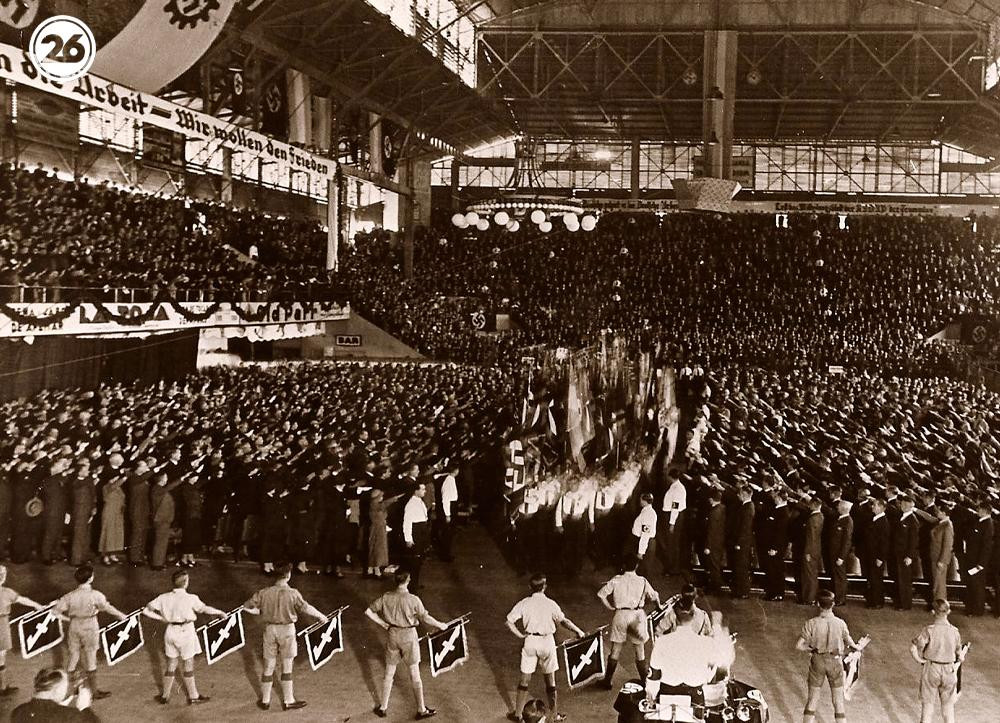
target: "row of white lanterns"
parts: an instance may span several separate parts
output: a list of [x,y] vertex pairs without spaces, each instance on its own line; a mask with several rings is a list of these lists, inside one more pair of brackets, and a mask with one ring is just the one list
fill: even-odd
[[[452,224],[461,229],[473,227],[480,231],[489,230],[490,224],[489,218],[481,217],[475,210],[464,214],[458,212],[452,216]],[[567,231],[574,232],[581,230],[589,232],[595,230],[597,223],[596,217],[588,214],[581,217],[574,213],[563,213],[562,219]],[[506,228],[509,232],[517,232],[520,228],[520,222],[516,219],[512,219],[506,211],[501,210],[494,215],[493,220],[497,226]],[[547,233],[552,230],[553,224],[547,217],[544,211],[536,208],[529,216],[532,223],[536,224],[541,232]]]

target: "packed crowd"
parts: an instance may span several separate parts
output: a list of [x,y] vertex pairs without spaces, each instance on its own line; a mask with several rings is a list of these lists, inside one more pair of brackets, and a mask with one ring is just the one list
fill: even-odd
[[[641,343],[655,338],[665,343],[667,360],[709,367],[731,364],[752,364],[780,368],[824,368],[828,364],[906,374],[949,373],[953,364],[940,346],[921,343],[963,312],[996,313],[1000,292],[1000,273],[993,257],[997,225],[982,218],[974,234],[969,223],[957,218],[851,217],[849,230],[837,229],[836,217],[794,217],[789,228],[776,228],[773,217],[762,215],[717,216],[676,214],[661,218],[648,214],[640,217],[605,215],[594,233],[557,231],[541,236],[453,231],[427,237],[416,249],[417,279],[407,286],[402,280],[399,249],[377,239],[359,239],[353,265],[377,276],[377,284],[351,289],[356,305],[413,343],[457,359],[476,361],[506,354],[510,347],[539,343],[574,348],[594,343],[606,329]],[[470,332],[469,315],[477,309],[511,312],[522,330],[492,340]]]
[[[317,222],[273,217],[250,210],[238,210],[200,200],[137,194],[105,184],[93,185],[82,181],[66,182],[40,169],[29,170],[1,164],[0,177],[0,299],[19,301],[18,287],[46,287],[46,301],[111,300],[114,289],[137,289],[136,301],[150,300],[162,292],[185,301],[187,292],[196,292],[190,300],[262,300],[274,298],[329,299],[336,289],[324,267],[326,234]],[[30,292],[26,301],[42,300],[39,290]]]
[[5,425],[0,447],[0,556],[20,563],[34,558],[48,564],[64,559],[77,566],[98,554],[103,563],[126,562],[163,567],[171,558],[190,566],[203,551],[229,547],[266,565],[292,559],[302,569],[313,562],[333,574],[351,557],[373,575],[397,560],[402,502],[420,483],[427,485],[427,505],[434,509],[434,493],[446,475],[462,476],[464,501],[472,496],[473,469],[497,467],[480,462],[491,441],[504,435],[513,396],[510,381],[494,370],[445,365],[302,365],[213,369],[189,377],[184,383],[151,387],[107,385],[92,391],[47,390],[33,397],[0,405]]

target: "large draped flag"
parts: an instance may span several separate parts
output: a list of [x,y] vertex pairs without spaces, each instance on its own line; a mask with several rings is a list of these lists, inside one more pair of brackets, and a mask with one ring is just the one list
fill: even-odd
[[566,423],[571,455],[576,462],[581,472],[586,470],[586,462],[583,455],[583,448],[594,436],[594,427],[590,411],[591,394],[587,369],[585,361],[572,361],[570,365],[567,404],[567,416]]

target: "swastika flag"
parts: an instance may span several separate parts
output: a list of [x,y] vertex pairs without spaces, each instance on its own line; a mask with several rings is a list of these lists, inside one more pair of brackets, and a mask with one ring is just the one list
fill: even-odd
[[342,610],[338,610],[324,621],[315,624],[298,633],[304,640],[311,669],[315,671],[327,663],[335,654],[344,650],[342,626]]
[[242,613],[242,608],[229,613],[225,618],[214,621],[199,629],[207,662],[211,665],[245,646],[245,640],[244,623]]
[[431,673],[435,677],[450,670],[466,661],[469,656],[465,626],[466,618],[451,623],[447,629],[427,636],[428,643]]
[[22,655],[23,659],[29,659],[59,644],[63,639],[62,621],[53,613],[51,607],[22,616],[16,620],[18,629]]
[[143,631],[140,622],[140,612],[137,611],[122,621],[115,622],[101,630],[101,643],[109,666],[113,666],[141,649],[144,643]]
[[572,689],[580,687],[605,674],[605,661],[603,641],[601,630],[563,645],[564,660],[569,687]]

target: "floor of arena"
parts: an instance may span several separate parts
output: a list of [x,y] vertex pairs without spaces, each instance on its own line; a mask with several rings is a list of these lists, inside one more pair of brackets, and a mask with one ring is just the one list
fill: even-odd
[[[382,678],[380,631],[363,617],[364,607],[387,587],[387,583],[353,574],[340,581],[316,575],[296,575],[292,582],[321,611],[349,604],[344,620],[347,649],[315,673],[300,659],[296,669],[296,696],[310,703],[302,711],[281,713],[277,689],[269,713],[256,709],[260,629],[248,615],[247,647],[209,667],[200,655],[195,662],[200,693],[213,697],[208,704],[189,708],[178,686],[168,707],[156,704],[161,628],[145,620],[146,648],[112,668],[100,665],[100,685],[114,694],[93,707],[103,720],[192,721],[264,720],[275,716],[297,721],[376,721],[371,709]],[[526,590],[527,580],[510,569],[491,538],[478,526],[458,531],[455,563],[448,565],[433,561],[425,565],[421,596],[432,615],[444,621],[471,612],[472,622],[468,629],[471,658],[462,667],[434,679],[424,667],[424,682],[428,705],[438,710],[437,720],[490,722],[505,719],[516,683],[519,643],[506,629],[503,617]],[[799,721],[805,694],[806,657],[793,648],[802,623],[813,610],[793,603],[708,598],[738,634],[737,677],[761,688],[772,710],[772,722]],[[854,601],[840,611],[856,639],[867,633],[874,639],[863,661],[862,678],[848,707],[849,720],[899,722],[919,720],[917,693],[919,669],[909,656],[909,641],[930,618],[922,609],[905,612],[868,610]],[[1000,672],[1000,636],[995,618],[966,618],[958,611],[951,618],[972,646],[963,674],[964,690],[958,706],[958,719],[966,723],[995,723]],[[234,609],[268,581],[253,565],[218,562],[201,564],[193,571],[190,590],[214,607]],[[170,587],[169,573],[127,568],[98,568],[96,584],[121,611],[130,612]],[[588,568],[577,582],[551,581],[550,594],[578,625],[589,631],[609,621],[595,594],[605,576]],[[68,566],[11,565],[8,583],[22,594],[45,602],[74,587]],[[560,671],[561,707],[571,721],[614,721],[613,693],[590,687],[574,692],[566,690],[564,674]],[[42,665],[61,662],[59,648],[25,662],[15,648],[7,657],[11,684],[21,687],[18,696],[3,702],[2,717],[8,719],[12,708],[29,697],[33,673]],[[412,720],[415,710],[408,679],[400,670],[387,721]],[[661,595],[676,591],[680,580],[653,579]],[[827,698],[820,709],[819,721],[833,721],[832,709]],[[619,683],[635,669],[627,662],[617,671]],[[544,697],[542,678],[535,676],[532,693]]]

